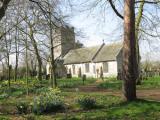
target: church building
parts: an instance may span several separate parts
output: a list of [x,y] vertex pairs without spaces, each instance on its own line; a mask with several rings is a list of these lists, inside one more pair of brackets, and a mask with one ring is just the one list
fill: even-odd
[[[88,77],[92,77],[96,78],[103,77],[121,77],[122,75],[122,43],[105,44],[89,47],[76,48],[75,36],[74,29],[73,27],[64,26],[62,27],[61,27],[55,31],[54,32],[54,40],[55,38],[54,45],[54,53],[56,64],[56,73],[58,77],[66,77],[68,73],[69,74],[74,77],[82,77],[80,76],[85,75]],[[51,64],[49,59],[46,67],[48,76],[51,72],[50,67],[51,69]]]

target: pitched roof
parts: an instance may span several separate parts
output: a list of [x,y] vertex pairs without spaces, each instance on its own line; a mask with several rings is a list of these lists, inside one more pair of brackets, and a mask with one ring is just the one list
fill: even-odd
[[96,46],[92,47],[82,48],[71,50],[64,56],[64,64],[75,64],[82,63],[91,62],[95,55],[101,47],[102,46]]
[[64,59],[64,64],[74,64],[85,63],[93,61],[94,62],[98,62],[109,61],[116,60],[116,58],[122,47],[122,43],[114,43],[116,44],[104,45],[104,44],[97,46],[92,47],[82,48],[71,50],[65,55],[63,59]]
[[112,61],[116,60],[116,58],[118,54],[122,48],[122,43],[113,43],[115,44],[105,45],[103,47],[97,55],[94,60],[94,62],[101,62],[108,61]]

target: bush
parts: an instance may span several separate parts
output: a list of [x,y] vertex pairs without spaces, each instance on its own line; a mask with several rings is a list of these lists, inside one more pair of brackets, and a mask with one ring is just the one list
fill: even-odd
[[122,88],[122,81],[118,80],[120,81],[116,80],[118,81],[107,81],[103,82],[96,86],[99,88],[109,89],[114,90],[121,90]]
[[12,93],[11,96],[20,96],[24,94],[25,93],[24,89],[23,91],[17,91]]
[[45,92],[49,92],[48,88],[44,87],[42,87],[40,88],[35,90],[36,94],[40,94]]
[[61,83],[59,87],[62,88],[73,88],[77,86],[77,85],[71,82],[66,82],[68,83]]
[[80,99],[79,97],[77,101],[81,108],[86,109],[91,109],[96,107],[96,102],[95,98],[93,98],[90,96],[81,96]]
[[24,102],[20,102],[16,105],[18,113],[21,114],[26,114],[28,110],[29,105],[27,104],[29,103]]
[[10,96],[6,93],[4,93],[0,95],[0,100],[3,99],[8,98]]
[[35,120],[36,119],[34,115],[35,114],[30,114],[25,116],[24,115],[25,120]]
[[59,89],[55,89],[49,88],[51,89],[46,90],[39,96],[34,99],[33,107],[33,111],[35,114],[39,114],[52,112],[56,112],[64,109],[64,105],[63,98],[60,94],[61,93]]

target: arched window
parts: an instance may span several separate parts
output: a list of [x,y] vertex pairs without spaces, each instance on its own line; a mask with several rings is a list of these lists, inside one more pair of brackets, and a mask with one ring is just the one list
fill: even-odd
[[90,72],[89,67],[89,63],[86,63],[85,66],[85,72],[88,73]]
[[93,67],[93,73],[96,74],[96,68],[94,64]]
[[75,65],[72,65],[73,74],[75,74]]
[[104,73],[108,73],[108,62],[103,62],[103,71]]

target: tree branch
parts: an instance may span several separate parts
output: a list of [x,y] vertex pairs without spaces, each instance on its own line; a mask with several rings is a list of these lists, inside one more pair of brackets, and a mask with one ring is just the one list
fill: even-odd
[[23,22],[23,20],[27,19],[25,18],[24,18],[17,23],[11,27],[6,31],[4,33],[0,34],[0,41],[2,38],[3,37],[15,27],[19,25],[17,24],[21,24],[19,23]]
[[11,0],[2,0],[0,1],[2,5],[1,4],[0,11],[0,21],[2,19],[5,14],[6,8],[7,10],[8,5]]
[[113,10],[116,14],[116,15],[122,19],[124,19],[124,18],[118,11],[113,3],[113,1],[112,0],[108,0]]
[[142,2],[150,4],[156,4],[160,3],[160,1],[159,0],[155,1],[147,1],[139,0],[134,3],[141,3]]

